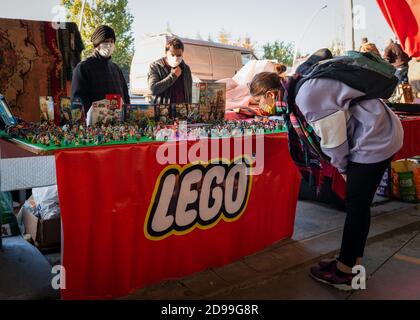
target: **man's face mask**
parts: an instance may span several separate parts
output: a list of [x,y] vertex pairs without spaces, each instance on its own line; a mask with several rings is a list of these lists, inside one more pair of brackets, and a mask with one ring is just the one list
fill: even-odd
[[182,56],[177,56],[172,54],[171,51],[168,51],[166,56],[168,64],[173,68],[175,68],[179,66],[183,60]]
[[111,42],[104,42],[100,44],[97,49],[100,55],[105,58],[110,58],[113,53],[115,49],[115,44]]

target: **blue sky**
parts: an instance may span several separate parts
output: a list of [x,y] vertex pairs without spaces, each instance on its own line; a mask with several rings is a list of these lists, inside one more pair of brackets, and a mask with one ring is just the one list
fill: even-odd
[[[304,32],[307,22],[316,10],[326,4],[327,8],[319,13],[306,33],[300,50],[305,53],[310,53],[322,47],[329,46],[334,38],[342,38],[344,25],[344,2],[349,0],[214,0],[208,1],[186,0],[171,1],[167,0],[154,1],[144,0],[129,0],[129,6],[135,20],[134,29],[134,34],[136,38],[152,33],[159,33],[165,30],[168,23],[174,33],[184,37],[191,37],[195,38],[198,33],[206,40],[210,33],[215,40],[220,30],[224,29],[232,34],[233,38],[247,35],[260,46],[268,42],[283,40],[291,42],[299,40]],[[53,7],[61,2],[58,0],[0,0],[1,8],[0,17],[19,18],[42,20],[52,20],[57,13],[53,11]],[[356,31],[356,45],[359,45],[361,37],[366,36],[381,49],[385,47],[387,39],[393,35],[378,7],[375,0],[354,0],[355,5],[362,5],[366,13],[366,24],[364,29]]]

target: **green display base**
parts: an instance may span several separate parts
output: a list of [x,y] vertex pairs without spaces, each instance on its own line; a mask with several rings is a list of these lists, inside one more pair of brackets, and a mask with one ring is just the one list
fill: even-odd
[[[92,147],[96,147],[122,145],[129,145],[146,143],[161,142],[165,142],[152,139],[143,136],[140,140],[133,139],[129,139],[126,141],[112,141],[107,143],[95,144],[81,144],[77,145],[73,143],[68,145],[64,145],[64,143],[60,146],[52,145],[48,146],[40,144],[34,144],[24,139],[16,138],[12,138],[5,133],[4,131],[0,131],[0,138],[2,138],[20,143],[25,145],[30,148],[39,150],[43,152],[52,152],[61,150]],[[280,133],[285,133],[285,130],[276,130],[278,131],[266,132],[265,135]]]

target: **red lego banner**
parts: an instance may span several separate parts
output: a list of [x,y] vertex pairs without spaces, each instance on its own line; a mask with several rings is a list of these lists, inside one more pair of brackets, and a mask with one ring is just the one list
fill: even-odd
[[411,57],[420,58],[420,0],[377,0],[378,4],[391,28],[398,37],[405,52]]
[[[234,138],[222,139],[214,141],[228,141],[231,149],[218,158],[214,156],[214,149],[220,148],[211,140],[180,142],[173,142],[172,146],[177,150],[179,162],[172,164],[160,163],[159,155],[169,155],[171,147],[164,151],[164,146],[171,143],[152,143],[124,146],[102,147],[62,151],[56,154],[57,178],[63,226],[63,263],[66,273],[66,289],[62,289],[62,298],[67,299],[101,299],[122,297],[139,288],[167,279],[179,278],[208,268],[221,266],[256,252],[280,240],[292,236],[297,202],[300,185],[300,176],[289,156],[286,134],[273,134],[263,137],[263,148],[245,148],[236,154]],[[211,159],[208,163],[198,160],[207,152],[197,151],[200,143],[208,146]],[[253,169],[258,151],[264,155],[263,167]],[[187,162],[181,160],[186,153],[188,157]]]

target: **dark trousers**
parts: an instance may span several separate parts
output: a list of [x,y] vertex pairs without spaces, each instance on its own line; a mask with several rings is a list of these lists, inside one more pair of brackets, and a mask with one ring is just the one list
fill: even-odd
[[363,257],[366,243],[370,227],[371,213],[370,208],[379,185],[386,170],[391,162],[392,158],[379,163],[369,164],[362,164],[350,162],[347,169],[347,181],[346,210],[347,214],[344,227],[341,249],[338,260],[345,265],[349,267],[354,267],[358,257]]

